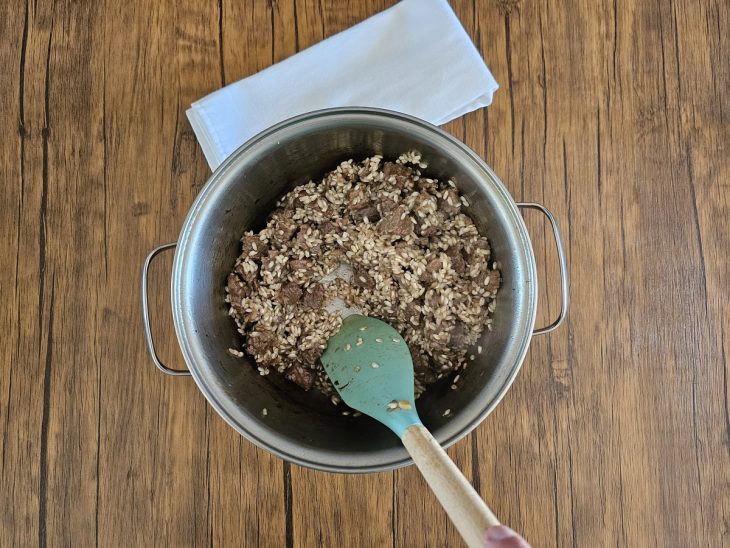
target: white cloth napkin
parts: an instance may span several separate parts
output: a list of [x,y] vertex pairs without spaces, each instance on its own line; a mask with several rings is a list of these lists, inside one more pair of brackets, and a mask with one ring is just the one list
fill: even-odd
[[248,139],[276,123],[296,115],[324,108],[347,106],[379,107],[409,114],[439,125],[491,103],[493,93],[499,86],[446,0],[404,0],[394,6],[277,64],[223,88],[193,103],[187,115],[212,170]]

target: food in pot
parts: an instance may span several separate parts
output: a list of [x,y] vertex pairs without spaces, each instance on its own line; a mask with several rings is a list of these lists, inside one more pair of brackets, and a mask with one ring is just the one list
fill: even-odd
[[[389,162],[376,155],[356,164],[351,160],[340,164],[319,183],[310,182],[295,188],[279,201],[261,231],[244,233],[241,252],[227,281],[225,298],[244,341],[244,351],[255,359],[260,375],[279,374],[305,390],[316,389],[331,397],[334,404],[340,401],[319,360],[329,338],[337,332],[343,322],[339,311],[331,306],[334,300],[390,323],[405,337],[413,357],[417,397],[432,383],[451,376],[452,388],[457,388],[459,373],[474,357],[473,348],[484,329],[490,329],[501,275],[492,259],[488,239],[479,234],[471,218],[465,213],[469,205],[452,181],[440,181],[424,176],[420,170],[426,167],[418,153],[411,152]],[[352,273],[350,281],[330,274],[343,266]]]

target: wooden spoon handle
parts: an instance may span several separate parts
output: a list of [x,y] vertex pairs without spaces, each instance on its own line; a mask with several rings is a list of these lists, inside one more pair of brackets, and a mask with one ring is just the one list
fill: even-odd
[[500,523],[493,513],[443,449],[426,428],[421,425],[413,425],[406,429],[402,438],[402,442],[435,495],[464,540],[469,547],[483,547],[486,530],[491,527]]

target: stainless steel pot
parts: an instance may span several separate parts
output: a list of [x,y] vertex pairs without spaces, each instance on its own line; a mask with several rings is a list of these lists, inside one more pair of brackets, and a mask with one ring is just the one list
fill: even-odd
[[[226,349],[242,344],[224,302],[224,283],[240,250],[239,238],[245,230],[261,226],[279,197],[296,185],[317,179],[346,158],[360,159],[377,153],[392,158],[408,150],[419,150],[428,164],[427,172],[431,177],[452,178],[471,204],[468,211],[492,245],[494,258],[500,262],[504,283],[498,294],[493,331],[484,333],[480,342],[483,350],[463,373],[459,390],[450,390],[448,384],[431,387],[417,403],[421,417],[442,445],[448,446],[468,434],[493,410],[513,382],[522,362],[533,334],[544,333],[557,327],[566,315],[568,303],[568,275],[558,227],[551,213],[539,204],[516,204],[492,170],[463,143],[430,124],[402,114],[375,109],[347,108],[312,112],[278,124],[245,143],[215,171],[191,207],[176,244],[167,244],[152,251],[144,264],[142,279],[142,302],[148,347],[158,368],[169,375],[192,375],[205,398],[232,427],[257,445],[289,461],[317,469],[340,472],[368,472],[394,469],[411,463],[405,451],[389,430],[367,417],[345,417],[320,395],[283,388],[260,376],[250,360],[233,358]],[[559,317],[547,327],[533,331],[537,304],[537,283],[535,261],[530,239],[517,207],[535,208],[547,215],[553,229],[561,267],[562,303]],[[162,251],[176,246],[171,285],[173,314],[177,337],[189,371],[169,369],[157,358],[148,315],[147,273],[151,260]],[[447,408],[453,413],[447,418],[442,415]]]

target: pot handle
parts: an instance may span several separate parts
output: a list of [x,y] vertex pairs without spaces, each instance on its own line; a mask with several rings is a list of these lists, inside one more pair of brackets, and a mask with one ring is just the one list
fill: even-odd
[[163,364],[158,355],[155,348],[152,333],[149,310],[148,293],[148,270],[153,259],[162,252],[176,247],[176,242],[161,245],[152,250],[145,260],[142,271],[141,282],[141,296],[143,320],[147,347],[153,361],[160,371],[171,376],[191,376],[190,372],[186,370],[177,370],[169,368]]
[[542,204],[529,202],[522,202],[516,204],[518,208],[533,209],[542,212],[548,219],[551,225],[558,255],[561,275],[561,308],[558,318],[550,324],[544,327],[538,328],[533,330],[533,335],[538,335],[548,333],[556,329],[563,321],[566,317],[569,305],[569,275],[562,237],[556,220],[552,213]]

